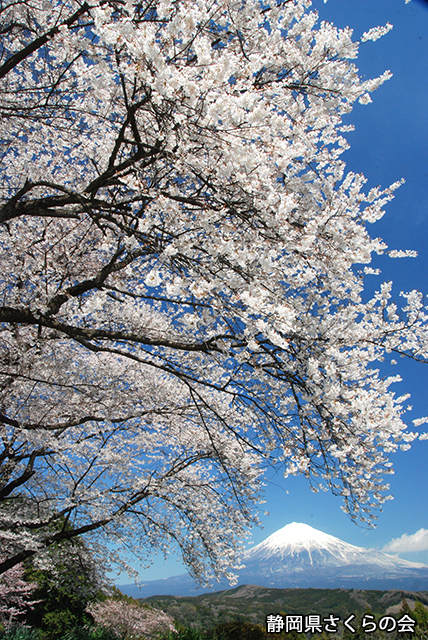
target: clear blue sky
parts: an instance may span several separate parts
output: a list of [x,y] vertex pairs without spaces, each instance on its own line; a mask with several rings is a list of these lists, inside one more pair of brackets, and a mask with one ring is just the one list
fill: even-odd
[[[419,258],[395,260],[379,257],[375,266],[382,268],[382,275],[371,279],[367,284],[376,288],[385,280],[393,280],[395,293],[416,288],[428,294],[428,1],[412,0],[407,4],[401,0],[313,0],[313,6],[319,13],[320,18],[341,27],[350,26],[354,31],[354,38],[358,38],[371,27],[393,23],[393,30],[376,42],[368,42],[361,46],[356,64],[366,79],[378,76],[386,69],[390,69],[394,76],[372,95],[373,103],[365,106],[357,105],[346,120],[355,125],[355,131],[347,134],[351,147],[342,157],[350,170],[364,173],[368,180],[368,188],[378,185],[385,187],[403,177],[407,181],[396,193],[395,199],[388,205],[384,219],[371,227],[372,235],[383,237],[391,248],[418,250]],[[381,549],[394,538],[414,534],[422,528],[428,530],[428,441],[417,441],[410,451],[397,453],[392,458],[396,474],[389,477],[394,500],[386,503],[378,518],[376,530],[357,528],[341,510],[341,499],[327,494],[312,494],[304,478],[283,479],[280,475],[272,477],[266,488],[266,509],[271,515],[262,517],[264,528],[253,530],[250,546],[259,542],[279,528],[293,521],[303,522],[353,544]],[[400,358],[396,367],[384,365],[385,373],[401,374],[404,382],[394,387],[398,395],[410,391],[413,410],[408,419],[428,415],[428,365],[417,365]],[[156,558],[151,568],[139,572],[142,582],[183,573],[185,567],[172,557],[166,564],[162,558]],[[401,557],[428,563],[428,535],[427,531],[425,549],[416,553],[399,553]],[[115,582],[123,584],[130,580],[121,575]],[[131,563],[139,570],[137,561]]]

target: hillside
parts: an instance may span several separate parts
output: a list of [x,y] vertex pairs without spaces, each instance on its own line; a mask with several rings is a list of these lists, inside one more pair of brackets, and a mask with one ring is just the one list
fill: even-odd
[[315,613],[325,617],[332,613],[342,618],[352,613],[363,614],[369,607],[374,614],[396,613],[404,597],[411,606],[416,600],[428,606],[428,591],[415,592],[400,590],[385,591],[341,589],[283,589],[269,588],[252,585],[244,585],[231,589],[192,597],[188,596],[153,596],[140,600],[163,610],[183,625],[190,627],[207,629],[219,623],[240,620],[264,625],[266,615],[279,613],[294,614],[306,614]]

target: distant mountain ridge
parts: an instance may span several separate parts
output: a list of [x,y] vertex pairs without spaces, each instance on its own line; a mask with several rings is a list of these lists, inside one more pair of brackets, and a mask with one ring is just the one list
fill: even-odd
[[[238,585],[250,584],[278,588],[320,588],[377,589],[381,590],[404,589],[415,591],[428,589],[428,566],[420,563],[410,562],[382,552],[355,546],[303,523],[291,523],[278,530],[261,543],[246,552],[243,558],[244,567],[239,573]],[[165,579],[146,582],[140,589],[134,585],[123,585],[118,587],[126,594],[141,598],[156,595],[194,596],[209,591],[217,591],[231,588],[226,580],[216,583],[212,589],[201,589],[187,573]]]

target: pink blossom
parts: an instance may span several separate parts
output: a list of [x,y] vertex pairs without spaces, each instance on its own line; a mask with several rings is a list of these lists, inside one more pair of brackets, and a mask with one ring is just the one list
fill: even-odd
[[17,564],[0,576],[0,621],[10,624],[19,616],[25,613],[27,608],[31,608],[38,601],[32,601],[28,598],[37,586],[35,583],[29,583],[24,580],[24,568],[22,564]]

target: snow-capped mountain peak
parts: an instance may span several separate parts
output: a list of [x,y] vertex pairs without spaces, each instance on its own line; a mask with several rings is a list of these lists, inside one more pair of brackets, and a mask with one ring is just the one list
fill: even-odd
[[333,536],[318,530],[306,524],[294,522],[278,530],[261,543],[246,552],[243,560],[247,569],[254,568],[256,564],[263,568],[262,573],[269,566],[269,573],[285,572],[288,576],[294,572],[308,571],[311,567],[317,571],[345,569],[347,573],[351,570],[360,574],[372,574],[379,571],[396,572],[410,571],[421,568],[428,569],[425,565],[410,562],[373,549],[362,548],[345,542]]
[[339,539],[314,528],[306,524],[294,522],[285,526],[274,533],[250,551],[255,552],[256,550],[276,553],[287,550],[291,550],[300,551],[304,549],[309,550],[352,546],[345,543]]
[[337,538],[316,529],[306,524],[293,522],[276,531],[264,541],[247,552],[245,561],[261,561],[276,558],[281,560],[288,556],[299,556],[303,553],[310,563],[313,563],[313,553],[317,556],[319,561],[321,555],[325,557],[323,564],[327,558],[341,564],[355,561],[356,557],[368,550],[348,544]]

